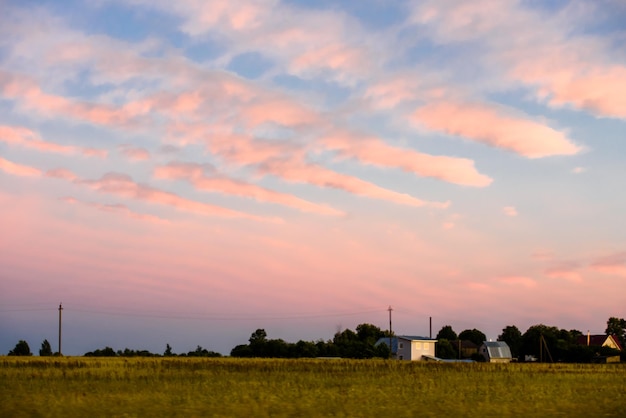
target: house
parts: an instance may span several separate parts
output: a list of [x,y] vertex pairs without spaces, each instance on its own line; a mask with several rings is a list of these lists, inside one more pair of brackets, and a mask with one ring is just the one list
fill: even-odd
[[416,336],[408,336],[404,335],[390,338],[381,338],[375,343],[375,347],[381,344],[389,345],[391,339],[391,345],[392,357],[400,360],[419,361],[424,360],[424,356],[435,357],[435,345],[437,340],[426,337]]
[[618,339],[613,335],[588,335],[586,336],[582,335],[577,338],[577,343],[580,345],[584,345],[594,347],[609,347],[621,351],[622,347]]
[[487,362],[498,363],[508,363],[512,361],[512,356],[510,348],[506,342],[502,341],[490,341],[488,342],[484,342],[480,348],[479,353],[484,357]]

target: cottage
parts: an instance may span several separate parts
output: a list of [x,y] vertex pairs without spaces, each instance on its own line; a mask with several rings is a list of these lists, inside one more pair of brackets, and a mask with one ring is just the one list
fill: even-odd
[[502,363],[508,363],[512,361],[512,356],[510,348],[506,342],[502,341],[491,341],[483,343],[479,350],[480,354],[484,357],[487,362]]
[[584,345],[594,347],[609,347],[621,351],[622,347],[619,341],[615,336],[611,335],[585,335],[577,337],[577,343],[580,345]]
[[437,340],[426,337],[416,336],[408,336],[404,335],[390,338],[381,338],[375,343],[375,347],[381,344],[389,345],[391,339],[391,345],[392,357],[400,360],[419,361],[424,360],[424,356],[435,357],[435,345]]

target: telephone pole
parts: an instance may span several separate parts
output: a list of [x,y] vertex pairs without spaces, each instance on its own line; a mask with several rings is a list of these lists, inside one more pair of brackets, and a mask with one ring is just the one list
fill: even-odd
[[393,358],[393,354],[392,337],[392,310],[393,310],[391,306],[388,307],[389,317],[389,343],[390,353],[390,357]]
[[62,312],[63,308],[61,302],[58,309],[59,311],[59,323],[58,342],[58,351],[60,357],[62,354]]

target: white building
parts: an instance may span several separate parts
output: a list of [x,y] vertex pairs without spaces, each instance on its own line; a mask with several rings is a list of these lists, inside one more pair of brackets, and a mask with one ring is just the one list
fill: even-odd
[[[401,360],[420,361],[424,359],[424,356],[435,357],[435,345],[437,340],[426,337],[416,336],[408,336],[404,335],[391,338],[392,350],[392,358]],[[389,345],[390,338],[380,338],[375,345],[384,344]]]

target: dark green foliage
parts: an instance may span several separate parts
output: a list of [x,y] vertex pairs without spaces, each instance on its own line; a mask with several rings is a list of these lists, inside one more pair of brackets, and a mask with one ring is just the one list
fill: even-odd
[[506,342],[510,349],[512,354],[513,358],[519,358],[522,341],[522,333],[517,327],[513,325],[514,326],[507,326],[502,330],[502,334],[498,335],[498,341],[502,341]]
[[213,351],[210,351],[198,345],[195,351],[191,351],[187,353],[188,358],[189,357],[221,357],[221,354],[218,353]]
[[163,356],[168,357],[176,355],[174,354],[173,354],[171,346],[170,347],[169,343],[167,344],[166,345],[166,349],[163,355]]
[[107,346],[103,349],[98,349],[92,352],[88,352],[83,356],[88,357],[115,357],[118,355],[117,354],[113,348]]
[[626,320],[622,318],[610,317],[607,321],[607,327],[605,331],[606,334],[616,336],[623,349],[626,349]]
[[458,358],[458,354],[453,345],[450,341],[444,338],[440,339],[438,337],[438,341],[435,347],[436,356],[443,359],[454,359]]
[[446,339],[444,340],[452,341],[457,340],[458,337],[456,333],[450,325],[443,326],[440,331],[439,331],[436,337],[437,340]]
[[309,342],[300,340],[296,343],[289,343],[281,339],[269,339],[264,329],[258,329],[250,336],[248,345],[238,345],[232,349],[230,355],[234,357],[292,358],[334,357],[355,358],[371,358],[376,357],[389,358],[389,347],[373,346],[378,339],[388,334],[372,324],[361,324],[356,327],[356,332],[349,329],[336,333],[332,341],[325,341]]
[[39,355],[42,356],[52,356],[53,354],[50,344],[47,339],[44,339],[44,340],[39,351]]
[[478,346],[481,346],[486,340],[486,335],[482,332],[476,329],[470,329],[462,331],[458,336],[458,339],[463,340],[468,340],[472,342]]
[[27,342],[23,340],[20,340],[16,345],[13,350],[12,350],[7,354],[10,356],[32,356],[32,354],[30,350],[30,348]]

